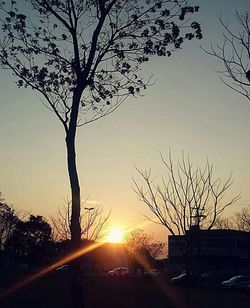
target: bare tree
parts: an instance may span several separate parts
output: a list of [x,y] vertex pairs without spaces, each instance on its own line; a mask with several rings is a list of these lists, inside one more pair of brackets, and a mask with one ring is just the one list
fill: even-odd
[[151,175],[151,171],[145,171],[137,170],[144,184],[140,184],[134,179],[134,189],[140,199],[156,217],[156,221],[150,218],[150,220],[164,226],[171,235],[185,235],[185,245],[179,247],[185,259],[187,271],[189,266],[188,261],[188,257],[192,248],[192,240],[189,231],[194,226],[196,230],[203,229],[209,229],[213,228],[225,209],[236,202],[241,197],[238,195],[225,201],[225,194],[231,186],[233,181],[231,175],[224,183],[221,179],[213,177],[213,166],[207,161],[206,166],[202,168],[196,166],[187,158],[183,155],[182,160],[175,165],[173,161],[170,152],[168,161],[161,157],[163,164],[167,171],[167,178],[162,177],[161,183],[155,183],[155,179]]
[[154,259],[158,257],[163,251],[165,244],[162,242],[155,240],[152,235],[146,234],[143,230],[139,229],[135,229],[128,233],[125,240],[128,250],[133,253],[142,253],[146,252],[150,257]]
[[235,203],[240,198],[240,194],[226,201],[225,194],[231,186],[233,181],[231,176],[224,182],[218,178],[214,179],[213,174],[213,166],[207,161],[205,168],[195,167],[191,161],[183,155],[182,159],[175,167],[170,153],[169,158],[167,162],[162,155],[162,161],[168,173],[168,179],[162,178],[162,184],[154,184],[151,175],[151,171],[143,171],[137,170],[144,182],[145,186],[140,186],[134,179],[135,191],[141,200],[145,203],[150,210],[157,218],[158,222],[166,227],[171,234],[184,234],[194,225],[202,229],[211,229],[214,225],[217,219],[227,207]]
[[[81,193],[76,160],[76,148],[75,141],[78,127],[95,121],[111,113],[118,108],[127,97],[140,95],[141,91],[147,87],[148,81],[143,79],[140,73],[141,66],[153,56],[171,56],[173,51],[182,47],[183,42],[196,38],[202,38],[200,26],[197,22],[189,20],[186,16],[199,11],[199,6],[188,6],[186,0],[150,0],[144,1],[126,0],[29,0],[25,1],[2,1],[0,5],[2,34],[0,41],[0,60],[2,67],[10,69],[17,78],[17,87],[28,87],[38,92],[43,99],[43,103],[53,112],[62,125],[65,133],[68,172],[70,181],[72,205],[70,229],[71,233],[72,249],[79,249],[81,237],[80,214]],[[73,306],[77,308],[84,305],[79,286],[80,282],[79,264],[75,263],[72,269]],[[32,14],[26,12],[31,10]]]
[[241,210],[234,213],[233,216],[227,217],[222,217],[216,221],[215,227],[219,229],[226,229],[237,230],[241,231],[250,232],[250,206],[249,206],[241,209]]
[[[87,201],[81,203],[81,213],[80,217],[81,233],[81,238],[83,239],[95,241],[101,239],[105,234],[105,229],[108,223],[108,220],[110,216],[110,211],[106,214],[104,214],[103,206],[99,205],[98,204],[92,207],[86,207]],[[58,209],[56,215],[52,215],[51,214],[49,218],[52,226],[52,231],[54,240],[59,241],[70,240],[71,236],[70,228],[71,206],[71,202],[67,201],[62,209]]]
[[236,229],[233,217],[219,217],[216,221],[214,227],[216,229],[218,229],[223,230],[221,229],[231,230]]
[[138,268],[142,268],[147,269],[148,265],[155,259],[161,255],[165,246],[163,242],[155,240],[152,235],[146,234],[143,230],[137,229],[130,231],[127,235],[125,239],[126,246],[129,253],[131,266],[133,270],[137,270]]
[[242,208],[239,212],[237,212],[235,213],[233,219],[234,224],[236,229],[242,231],[250,232],[250,206]]
[[235,12],[235,16],[238,28],[233,27],[224,22],[220,15],[219,19],[221,24],[224,30],[223,37],[223,43],[215,46],[211,45],[210,50],[202,49],[208,54],[216,57],[224,65],[224,70],[219,71],[220,78],[225,85],[244,96],[250,101],[250,8],[243,13]]

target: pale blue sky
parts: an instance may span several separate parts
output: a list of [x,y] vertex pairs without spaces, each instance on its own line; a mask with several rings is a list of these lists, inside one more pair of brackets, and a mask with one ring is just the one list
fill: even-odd
[[[204,163],[207,157],[214,165],[216,174],[224,179],[233,171],[235,182],[231,193],[242,192],[243,197],[239,203],[238,208],[250,203],[249,185],[250,181],[250,103],[245,99],[222,84],[216,72],[220,66],[216,60],[204,54],[199,47],[201,43],[208,47],[211,42],[219,42],[222,38],[222,29],[216,16],[220,12],[225,19],[231,21],[235,9],[241,10],[248,7],[250,1],[242,0],[233,1],[227,0],[203,0],[192,2],[201,6],[201,10],[197,18],[202,26],[204,37],[203,41],[191,42],[169,59],[162,58],[154,59],[145,69],[145,73],[153,73],[157,83],[147,90],[144,97],[136,100],[131,98],[113,114],[78,130],[78,165],[83,197],[90,195],[90,200],[96,200],[108,208],[112,207],[111,223],[130,228],[144,221],[143,214],[149,214],[145,206],[139,202],[131,187],[132,175],[137,175],[134,166],[145,169],[151,167],[154,174],[161,176],[164,172],[161,164],[159,152],[166,153],[170,146],[174,155],[181,155],[183,150],[198,164]],[[5,71],[1,71],[0,97],[0,138],[1,142],[0,161],[0,190],[8,201],[17,207],[29,210],[36,214],[46,215],[55,212],[57,208],[63,205],[63,199],[70,196],[65,156],[64,133],[60,124],[53,115],[40,103],[38,95],[30,90],[19,90],[15,86],[10,75]],[[166,230],[149,224],[143,227],[147,231],[152,232],[163,240],[166,235]]]

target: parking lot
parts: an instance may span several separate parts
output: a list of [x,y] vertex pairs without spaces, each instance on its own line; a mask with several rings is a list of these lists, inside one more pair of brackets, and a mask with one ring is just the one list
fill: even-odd
[[[102,276],[85,277],[84,281],[85,285],[85,294],[87,307],[94,308],[132,308],[136,307],[157,308],[217,308],[222,307],[233,308],[237,307],[242,308],[250,308],[250,293],[241,291],[231,291],[208,286],[196,287],[173,286],[169,284],[169,279],[165,277],[146,278],[144,277],[122,277],[122,278]],[[62,308],[71,307],[70,303],[69,284],[69,277],[68,273],[53,273],[37,281],[32,283],[1,300],[0,308],[53,308],[58,307]],[[22,279],[22,273],[0,273],[0,286],[1,290],[16,279]]]

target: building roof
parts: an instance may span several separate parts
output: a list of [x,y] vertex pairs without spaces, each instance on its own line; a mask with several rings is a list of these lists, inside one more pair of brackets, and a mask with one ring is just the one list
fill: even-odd
[[183,238],[187,235],[198,235],[204,237],[219,237],[242,238],[249,239],[250,241],[250,232],[236,230],[218,229],[205,230],[199,229],[201,230],[189,230],[186,235],[169,235],[169,240],[170,238],[181,237],[179,238],[183,237]]

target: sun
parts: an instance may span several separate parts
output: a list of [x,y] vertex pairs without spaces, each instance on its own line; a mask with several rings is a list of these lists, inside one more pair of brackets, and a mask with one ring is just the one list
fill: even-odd
[[109,242],[116,243],[122,243],[124,235],[124,231],[120,228],[116,227],[118,228],[112,228],[109,232],[107,237],[107,241]]

